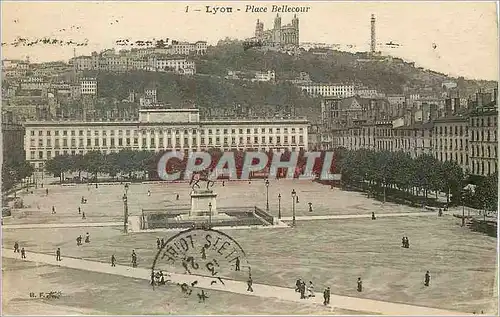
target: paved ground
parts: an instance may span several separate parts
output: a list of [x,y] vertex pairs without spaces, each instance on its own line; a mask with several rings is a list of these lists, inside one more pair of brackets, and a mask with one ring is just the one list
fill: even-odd
[[[89,227],[110,227],[123,226],[123,222],[90,222],[88,223],[54,223],[32,224],[11,224],[3,225],[2,228],[6,230],[11,229],[24,229],[47,228],[66,228]],[[346,219],[371,218],[371,214],[357,214],[353,215],[335,215],[313,216],[297,216],[295,221],[308,221],[323,220]],[[385,213],[376,215],[377,218],[414,216],[435,216],[436,212],[408,212],[406,213]],[[140,232],[156,232],[179,231],[184,229],[156,229],[152,230],[143,230]],[[226,229],[246,229],[253,228],[256,226],[237,226],[233,227],[220,227]],[[268,229],[288,227],[282,223],[281,224],[272,226],[259,227],[257,228]],[[292,221],[294,217],[282,217],[281,221]],[[218,229],[219,227],[214,226],[214,229]]]
[[[124,193],[124,185],[102,185],[98,187],[82,184],[73,186],[47,185],[43,188],[33,189],[33,194],[24,192],[18,194],[29,207],[18,211],[14,211],[12,217],[4,219],[4,224],[43,223],[76,223],[120,221],[123,217],[123,204],[122,197]],[[369,214],[373,211],[377,214],[413,212],[420,212],[421,209],[398,205],[390,203],[385,204],[366,197],[363,193],[343,191],[337,188],[331,189],[327,186],[308,181],[290,180],[270,181],[269,192],[269,200],[270,212],[277,217],[279,208],[283,217],[292,217],[292,200],[291,193],[292,189],[296,190],[299,200],[295,207],[297,216],[310,216],[308,201],[312,203],[313,215],[332,215]],[[129,214],[134,215],[139,215],[142,209],[163,209],[177,206],[181,208],[190,208],[190,187],[185,183],[161,183],[159,184],[131,184],[128,191]],[[244,182],[226,182],[224,187],[220,181],[213,188],[218,195],[217,207],[251,206],[257,205],[265,210],[266,204],[266,188],[263,180],[255,180],[250,183]],[[87,214],[85,221],[78,213],[78,207]],[[87,204],[79,204],[83,195],[87,200]],[[51,214],[52,205],[56,207],[56,215]],[[152,192],[151,196],[146,195],[148,190]],[[279,204],[278,193],[282,196]],[[44,194],[48,187],[49,195]],[[180,200],[175,200],[178,193]]]
[[[449,315],[466,314],[451,311],[408,305],[341,296],[335,295],[331,295],[331,305],[339,308],[351,310],[365,311],[379,314],[394,315]],[[303,302],[294,290],[280,287],[258,284],[253,284],[254,292],[252,293],[248,292],[246,282],[225,280],[225,285],[210,285],[212,279],[200,276],[180,274],[171,274],[170,278],[173,283],[190,283],[197,280],[199,288],[209,289],[263,297],[273,297],[288,301]],[[78,259],[64,257],[63,261],[57,262],[54,256],[36,253],[27,253],[27,260],[41,263],[78,269],[146,280],[150,280],[151,269],[142,268],[133,268],[126,266],[111,267],[108,263],[95,262]],[[19,258],[19,254],[15,254],[10,250],[2,249],[2,256],[10,258]],[[306,300],[315,304],[321,304],[322,298],[319,293],[319,296]]]
[[[297,206],[297,219],[302,219],[294,229],[281,228],[277,236],[276,230],[257,230],[245,228],[231,232],[231,236],[241,243],[251,260],[256,284],[272,284],[282,288],[291,287],[297,277],[314,280],[317,290],[332,285],[332,292],[343,295],[347,298],[362,296],[365,300],[396,301],[402,303],[471,312],[483,310],[496,313],[496,307],[491,305],[496,248],[496,240],[460,227],[452,216],[438,217],[435,212],[424,212],[420,209],[381,203],[368,199],[360,193],[344,192],[314,183],[293,182],[280,180],[269,187],[270,197],[277,196],[277,182],[281,191],[281,211],[285,221],[291,220],[291,200],[284,193],[294,188],[300,194]],[[16,230],[4,230],[4,247],[10,248],[16,240],[30,252],[53,253],[55,247],[61,247],[66,255],[93,261],[108,261],[110,253],[116,253],[120,264],[126,264],[132,247],[139,253],[143,264],[151,263],[152,247],[158,236],[168,238],[173,232],[161,230],[164,234],[153,232],[125,235],[121,234],[123,186],[100,185],[98,189],[84,185],[63,187],[58,185],[49,187],[49,196],[45,196],[44,188],[24,197],[32,207],[18,212],[10,219],[4,219],[4,229],[10,228]],[[130,185],[129,194],[130,210],[132,214],[141,208],[163,208],[167,206],[189,206],[189,189],[186,184]],[[265,209],[265,187],[262,182],[232,182],[216,187],[221,207],[253,205],[257,201],[258,206]],[[92,243],[81,248],[75,248],[75,236],[90,231]],[[425,269],[430,269],[434,283],[431,288],[425,289],[421,282]],[[89,202],[81,207],[87,213],[87,220],[82,220],[77,211],[82,194]],[[360,295],[355,290],[355,279],[362,277],[367,289]],[[399,247],[402,234],[410,237],[412,248],[408,250]],[[318,198],[313,203],[313,217],[308,211],[307,198]],[[274,203],[270,200],[271,211],[277,216],[277,198]],[[92,222],[100,224],[114,223],[112,227],[93,227]],[[372,210],[377,214],[377,221],[369,220]],[[52,204],[56,205],[57,215],[50,214]],[[61,223],[71,223],[71,228],[61,228]],[[180,193],[180,201],[175,200],[175,192]],[[52,230],[41,229],[39,225],[45,225]],[[151,197],[146,196],[149,188],[153,193]],[[81,275],[82,283],[86,284],[86,277]],[[326,219],[342,219],[342,221],[326,221]],[[37,226],[18,226],[32,223]]]

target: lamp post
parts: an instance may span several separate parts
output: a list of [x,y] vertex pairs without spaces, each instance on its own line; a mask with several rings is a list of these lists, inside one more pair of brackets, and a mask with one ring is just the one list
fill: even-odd
[[128,196],[127,196],[129,185],[127,184],[124,185],[125,192],[123,196],[124,208],[124,233],[127,233],[128,217]]
[[278,219],[281,219],[281,194],[278,194]]
[[291,193],[292,199],[292,225],[294,228],[296,224],[295,213],[295,208],[296,196],[296,192],[294,188]]
[[462,223],[461,225],[462,227],[465,226],[465,206],[464,197],[465,193],[463,190],[461,194],[462,206]]
[[211,229],[212,225],[212,214],[211,209],[212,211],[212,205],[210,201],[208,205],[209,209],[209,229]]
[[269,211],[269,181],[267,178],[265,182],[266,190],[266,211]]

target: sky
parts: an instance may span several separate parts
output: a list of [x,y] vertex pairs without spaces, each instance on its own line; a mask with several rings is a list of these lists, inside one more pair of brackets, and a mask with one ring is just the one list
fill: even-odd
[[[84,1],[52,2],[2,1],[2,42],[10,43],[18,37],[33,39],[49,37],[67,41],[84,42],[87,38],[88,46],[76,48],[76,56],[113,47],[116,40],[127,39],[131,41],[167,38],[188,41],[206,40],[212,45],[226,37],[244,39],[253,36],[257,18],[264,22],[264,29],[272,28],[276,12],[272,12],[273,5],[295,7],[310,7],[309,12],[297,13],[300,23],[300,42],[340,43],[348,51],[368,51],[370,44],[370,14],[376,15],[376,31],[378,48],[383,54],[401,57],[408,61],[414,61],[419,66],[454,76],[464,76],[471,79],[498,80],[498,41],[497,10],[495,2],[320,2],[316,1],[304,2],[201,2],[122,2],[116,1],[98,2]],[[2,59],[25,59],[28,55],[31,62],[66,60],[74,56],[74,46],[37,45],[29,47],[4,45],[2,51]],[[206,5],[213,6],[232,7],[233,13],[206,13]],[[246,5],[267,8],[267,12],[246,12]],[[290,23],[294,13],[281,13],[283,25]],[[391,41],[401,46],[391,48],[384,44]],[[352,49],[347,49],[348,45],[355,45]]]

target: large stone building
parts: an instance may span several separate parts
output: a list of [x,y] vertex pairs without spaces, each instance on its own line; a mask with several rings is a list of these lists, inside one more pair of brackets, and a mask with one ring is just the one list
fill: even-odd
[[255,39],[262,42],[264,45],[268,46],[281,47],[290,45],[299,46],[299,20],[295,14],[291,24],[289,24],[282,26],[281,22],[281,18],[278,13],[274,20],[274,24],[273,29],[268,30],[264,30],[264,24],[259,20],[257,20],[255,31]]
[[211,148],[219,148],[223,150],[241,149],[246,150],[253,149],[282,151],[286,149],[293,150],[308,149],[308,120],[299,118],[293,119],[257,118],[237,120],[220,119],[200,120],[199,109],[140,109],[138,121],[94,122],[55,121],[41,122],[28,122],[24,124],[26,131],[24,145],[26,152],[26,159],[37,168],[42,168],[45,161],[55,156],[65,154],[83,154],[93,150],[98,150],[106,153],[117,152],[123,149],[157,151],[169,149],[183,151],[205,150]]
[[355,95],[355,86],[348,84],[341,84],[319,83],[310,83],[306,84],[297,85],[302,91],[312,96],[334,97],[337,98],[346,98],[351,97]]
[[487,176],[498,171],[498,120],[498,111],[495,91],[493,98],[482,93],[475,99],[477,103],[474,109],[468,110],[463,109],[456,100],[446,101],[446,106],[439,110],[423,103],[421,109],[409,108],[405,116],[392,120],[385,120],[400,112],[399,105],[402,99],[392,104],[379,99],[366,99],[355,97],[342,99],[332,98],[325,98],[322,104],[322,123],[330,132],[332,136],[332,144],[321,144],[324,149],[343,147],[353,150],[364,148],[378,150],[401,151],[409,154],[414,158],[422,154],[430,154],[440,161],[454,161],[467,173],[473,175]]

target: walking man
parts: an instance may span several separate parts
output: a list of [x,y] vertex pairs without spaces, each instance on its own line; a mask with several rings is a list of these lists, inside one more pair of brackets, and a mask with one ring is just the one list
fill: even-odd
[[324,302],[323,303],[325,306],[329,304],[330,302],[330,287],[328,287],[324,290],[323,294],[324,298]]
[[137,256],[135,252],[135,250],[133,250],[132,255],[132,265],[134,268],[137,267]]
[[176,200],[179,200],[179,194],[176,195]]
[[52,206],[52,214],[56,214],[55,208],[56,207]]
[[362,281],[360,277],[359,277],[357,281],[357,290],[358,292],[362,292]]
[[111,266],[114,267],[116,266],[115,261],[116,263],[116,259],[114,255],[114,253],[111,258]]
[[235,267],[235,271],[240,271],[240,261],[239,257],[236,258]]
[[312,282],[312,281],[309,282],[308,292],[308,294],[309,292],[308,297],[315,297],[314,290],[314,286]]
[[86,217],[85,212],[82,212],[82,219],[86,219]]
[[409,248],[410,244],[409,243],[409,238],[407,237],[405,237],[406,243],[406,248]]
[[305,281],[301,281],[300,290],[300,295],[301,295],[300,299],[305,299],[306,297],[305,298],[306,285]]
[[78,210],[78,214],[81,214],[81,208],[79,205]]
[[164,247],[165,246],[165,242],[163,238],[161,240],[161,247]]
[[80,237],[82,236],[78,236],[76,239],[77,246],[80,246],[81,244],[81,242]]
[[161,249],[161,242],[159,238],[158,237],[156,242],[157,244],[157,249]]
[[301,279],[297,279],[296,282],[295,286],[296,284],[295,292],[300,292],[301,286]]
[[148,190],[148,197],[151,196],[151,192],[152,191]]
[[252,287],[253,281],[250,273],[248,280],[247,281],[247,291],[252,292],[253,292],[253,288]]
[[309,207],[309,212],[313,212],[312,205],[312,203],[310,202],[308,203]]
[[425,279],[424,284],[425,286],[429,286],[430,280],[430,274],[428,270],[425,275]]
[[26,259],[25,251],[24,246],[21,250],[21,257],[22,259]]
[[61,261],[61,253],[60,248],[57,248],[56,255],[56,261]]
[[376,220],[375,214],[376,213],[372,212],[372,218],[370,219],[375,220]]
[[49,192],[48,188],[46,188],[46,194],[48,197],[48,192]]
[[14,253],[19,253],[19,243],[16,241],[14,245]]
[[90,236],[88,232],[86,234],[85,243],[90,243]]

